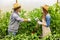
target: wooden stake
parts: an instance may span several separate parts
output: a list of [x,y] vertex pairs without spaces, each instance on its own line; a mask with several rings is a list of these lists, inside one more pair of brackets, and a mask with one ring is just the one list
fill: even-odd
[[16,0],[16,3],[18,3],[18,0]]
[[57,4],[58,2],[58,0],[57,0]]

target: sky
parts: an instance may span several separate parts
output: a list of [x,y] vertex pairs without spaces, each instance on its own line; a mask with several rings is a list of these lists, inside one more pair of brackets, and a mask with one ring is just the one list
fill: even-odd
[[[28,11],[29,10],[33,10],[35,8],[39,8],[41,6],[46,5],[44,4],[51,5],[55,4],[57,0],[18,0],[18,3],[21,4],[23,10],[24,9]],[[3,11],[11,10],[13,8],[13,4],[14,4],[16,0],[0,0],[0,9],[5,10]]]

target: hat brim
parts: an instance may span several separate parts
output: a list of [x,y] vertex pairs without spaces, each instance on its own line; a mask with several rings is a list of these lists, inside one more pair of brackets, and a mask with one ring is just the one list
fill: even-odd
[[50,7],[46,5],[41,7],[44,8],[47,12],[49,8]]
[[17,7],[12,9],[17,9],[21,8],[21,6],[19,6]]
[[48,11],[49,10],[43,7],[44,10]]

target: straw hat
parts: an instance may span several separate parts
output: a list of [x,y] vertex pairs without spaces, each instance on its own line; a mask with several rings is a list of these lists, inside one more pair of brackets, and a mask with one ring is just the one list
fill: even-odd
[[48,11],[49,6],[48,5],[45,5],[41,7]]
[[19,3],[15,3],[13,6],[14,9],[18,7],[22,7],[21,6]]

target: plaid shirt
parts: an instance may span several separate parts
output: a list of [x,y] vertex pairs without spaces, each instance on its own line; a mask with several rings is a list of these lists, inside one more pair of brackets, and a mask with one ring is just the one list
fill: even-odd
[[8,31],[15,32],[17,32],[19,27],[19,22],[25,21],[24,20],[24,19],[19,17],[19,14],[15,12],[11,14],[10,21],[8,28]]

